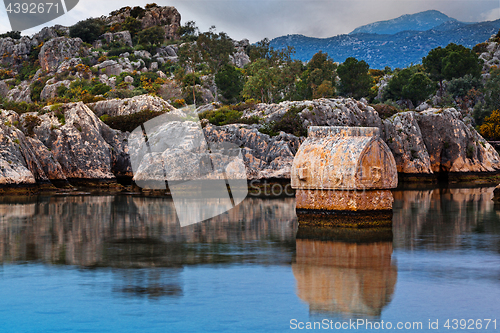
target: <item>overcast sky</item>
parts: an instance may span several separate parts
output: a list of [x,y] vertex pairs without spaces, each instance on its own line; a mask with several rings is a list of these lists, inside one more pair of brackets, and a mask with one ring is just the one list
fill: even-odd
[[[144,1],[134,0],[114,1],[92,0],[80,0],[78,5],[67,14],[45,25],[61,24],[68,26],[88,17],[98,17],[125,6],[144,6],[148,3],[155,2],[159,5],[174,6],[181,12],[182,24],[193,19],[203,32],[214,24],[218,31],[224,31],[235,39],[248,38],[252,43],[265,38],[272,38],[288,34],[301,34],[314,37],[329,37],[350,32],[359,26],[378,21],[391,19],[406,14],[411,14],[426,10],[435,9],[461,21],[472,22],[500,19],[500,0],[395,0],[348,1],[336,0],[168,0],[154,0]],[[0,3],[0,33],[11,30],[5,9]],[[40,30],[43,26],[22,32],[30,35]]]

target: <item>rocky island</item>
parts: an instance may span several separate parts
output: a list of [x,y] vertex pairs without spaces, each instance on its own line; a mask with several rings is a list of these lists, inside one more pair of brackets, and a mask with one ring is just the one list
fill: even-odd
[[[46,28],[30,37],[13,34],[0,38],[0,182],[1,191],[16,188],[50,188],[84,183],[113,185],[122,179],[133,180],[128,139],[130,132],[143,122],[165,113],[187,116],[184,106],[196,103],[195,115],[200,118],[206,140],[210,143],[230,142],[240,147],[249,180],[289,180],[293,158],[307,135],[307,126],[341,126],[378,127],[381,137],[394,155],[400,180],[484,177],[495,176],[500,170],[500,155],[478,132],[477,105],[481,103],[486,111],[491,95],[479,96],[474,103],[464,103],[462,96],[447,96],[442,86],[456,78],[443,82],[424,97],[399,98],[396,102],[382,103],[384,92],[399,72],[370,71],[369,93],[364,95],[347,89],[347,79],[342,76],[341,66],[322,54],[305,65],[263,43],[252,45],[246,40],[234,42],[226,34],[213,31],[199,34],[192,21],[181,26],[181,16],[175,8],[152,4],[145,7],[125,7],[102,18],[83,21],[70,28],[61,26]],[[476,55],[482,65],[480,81],[486,86],[498,76],[496,64],[500,56],[499,38],[494,36],[480,47]],[[273,87],[259,87],[256,82],[257,76],[276,71],[289,81],[275,83]],[[82,34],[78,28],[85,24],[100,32],[93,35]],[[413,73],[422,74],[424,70],[421,64]],[[223,45],[222,52],[214,45]],[[320,66],[314,63],[321,58]]]

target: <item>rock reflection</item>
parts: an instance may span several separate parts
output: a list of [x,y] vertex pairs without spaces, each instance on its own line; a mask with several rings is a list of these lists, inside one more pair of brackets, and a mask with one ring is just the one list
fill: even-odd
[[182,228],[179,224],[172,201],[166,198],[119,195],[115,196],[102,196],[80,195],[24,198],[20,201],[1,197],[0,206],[0,262],[14,262],[39,261],[48,263],[95,267],[141,268],[150,267],[176,267],[189,264],[260,261],[264,263],[291,263],[293,253],[296,224],[293,198],[274,200],[248,198],[229,212],[201,223]]
[[[467,234],[474,233],[500,234],[500,210],[496,209],[492,200],[494,187],[482,187],[480,188],[439,188],[424,190],[399,190],[393,192],[395,200],[394,207],[393,228],[395,237],[394,244],[396,248],[410,249],[423,247],[427,250],[437,250],[472,246],[469,238],[459,237]],[[489,249],[495,251],[500,250],[500,246],[495,249]]]
[[328,313],[332,315],[376,317],[380,316],[382,310],[391,300],[397,279],[397,269],[395,264],[392,260],[392,234],[390,229],[350,229],[334,228],[321,230],[322,239],[314,239],[314,234],[318,234],[318,230],[314,228],[299,226],[296,243],[296,262],[292,265],[293,273],[297,281],[297,294],[303,301],[307,302],[312,313]]

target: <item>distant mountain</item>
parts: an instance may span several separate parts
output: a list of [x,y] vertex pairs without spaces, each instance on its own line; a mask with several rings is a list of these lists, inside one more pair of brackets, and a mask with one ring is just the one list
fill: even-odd
[[409,14],[403,15],[397,18],[385,21],[380,21],[362,26],[355,29],[350,33],[350,35],[362,33],[377,34],[395,34],[399,32],[407,30],[420,31],[426,31],[434,28],[448,22],[458,22],[457,20],[446,15],[436,10],[429,10],[427,11],[421,12],[414,14]]
[[309,61],[315,53],[321,50],[327,53],[337,62],[342,62],[349,57],[365,60],[372,68],[382,69],[386,66],[403,68],[411,64],[421,63],[422,57],[426,56],[430,50],[439,46],[443,47],[451,43],[459,44],[471,48],[477,44],[487,41],[492,35],[497,33],[500,28],[500,18],[499,20],[470,24],[466,24],[458,22],[452,23],[447,22],[427,31],[402,31],[395,34],[374,34],[362,33],[343,35],[327,38],[316,38],[299,35],[289,35],[276,38],[269,42],[271,46],[278,49],[293,45],[296,51],[295,58],[304,61]]

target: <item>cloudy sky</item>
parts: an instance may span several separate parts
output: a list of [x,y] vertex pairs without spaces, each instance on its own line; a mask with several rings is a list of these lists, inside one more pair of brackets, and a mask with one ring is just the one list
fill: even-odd
[[[181,12],[182,24],[193,19],[203,32],[214,24],[218,31],[224,31],[235,39],[248,38],[252,43],[265,38],[272,38],[288,34],[302,34],[315,37],[329,37],[350,32],[359,26],[377,21],[392,19],[404,14],[410,14],[426,10],[435,9],[461,21],[472,22],[500,19],[500,0],[362,0],[243,0],[151,0],[147,1],[133,0],[112,1],[94,0],[80,0],[78,5],[70,12],[46,25],[50,26],[56,24],[71,25],[85,18],[105,15],[124,6],[141,6],[154,1],[159,5],[174,6]],[[5,9],[0,3],[0,33],[11,30]],[[36,33],[42,26],[22,32],[28,35]]]

